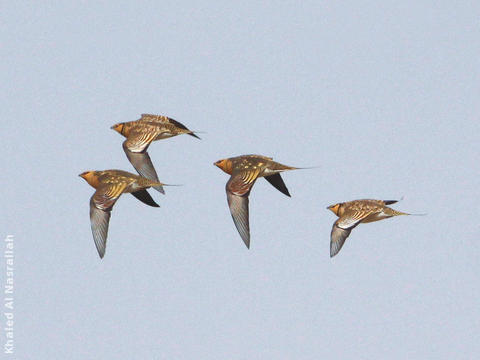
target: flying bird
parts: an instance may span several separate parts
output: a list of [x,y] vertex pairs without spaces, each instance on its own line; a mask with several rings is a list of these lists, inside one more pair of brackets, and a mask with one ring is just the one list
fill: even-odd
[[213,164],[231,176],[226,185],[227,200],[233,220],[238,231],[248,249],[250,245],[249,214],[249,195],[253,185],[258,177],[263,177],[278,190],[284,194],[290,197],[290,194],[279,172],[298,169],[300,168],[283,165],[272,160],[272,158],[259,155],[245,155],[219,160]]
[[[122,146],[130,162],[140,175],[154,181],[159,182],[158,177],[147,150],[150,144],[154,141],[168,138],[183,134],[187,134],[196,138],[200,139],[195,133],[179,122],[166,116],[147,114],[142,114],[140,119],[133,121],[115,124],[111,128],[127,138]],[[160,185],[156,185],[152,187],[163,194],[165,189]]]
[[139,200],[148,205],[154,207],[160,206],[155,202],[147,191],[148,187],[167,185],[157,181],[153,181],[131,173],[119,170],[105,170],[103,171],[86,171],[78,175],[86,180],[96,190],[90,200],[90,213],[91,227],[94,240],[100,258],[103,258],[105,253],[109,222],[112,208],[119,197],[124,193],[130,193]]
[[337,203],[326,208],[339,217],[333,225],[331,233],[330,252],[330,257],[335,256],[340,250],[353,228],[354,228],[361,223],[367,223],[377,221],[395,216],[404,215],[418,215],[416,214],[410,214],[397,211],[386,206],[398,202],[398,200],[380,200],[365,199],[361,200],[356,200],[348,202]]

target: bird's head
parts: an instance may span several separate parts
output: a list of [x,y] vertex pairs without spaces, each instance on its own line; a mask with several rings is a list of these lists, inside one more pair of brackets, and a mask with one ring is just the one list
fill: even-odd
[[128,124],[124,123],[118,123],[114,125],[110,128],[116,131],[120,134],[124,136],[128,136],[129,126],[125,126]]
[[80,174],[79,175],[79,176],[86,180],[92,187],[97,188],[99,183],[98,177],[99,175],[97,171],[86,171]]
[[231,174],[232,172],[232,162],[228,159],[221,159],[223,160],[219,160],[213,164],[218,167],[222,170],[228,174]]
[[341,216],[341,212],[343,212],[343,206],[342,208],[343,203],[336,203],[338,204],[331,205],[326,208],[331,211],[336,215],[339,216]]

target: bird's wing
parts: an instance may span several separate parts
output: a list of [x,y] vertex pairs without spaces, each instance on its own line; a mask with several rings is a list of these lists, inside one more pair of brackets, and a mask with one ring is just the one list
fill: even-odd
[[166,122],[166,116],[150,114],[141,114],[141,118],[138,120],[136,121],[145,122]]
[[355,227],[364,219],[370,215],[373,211],[355,210],[347,210],[334,224],[332,228],[331,234],[330,251],[330,258],[338,254],[344,244],[345,241],[350,234],[351,230]]
[[281,173],[278,173],[271,175],[263,177],[272,185],[278,190],[284,194],[290,197],[291,196],[280,174]]
[[[191,130],[186,127],[186,126],[172,118],[165,116],[154,116],[147,114],[142,114],[142,116],[141,120],[146,122],[171,124],[180,129],[191,131]],[[197,138],[197,139],[201,139],[193,132],[187,134],[190,135]]]
[[135,152],[137,153],[146,151],[151,143],[157,135],[156,127],[143,123],[137,126],[130,131],[128,138],[124,141],[123,146],[131,152]]
[[159,206],[153,199],[146,189],[142,189],[144,190],[139,190],[135,192],[130,193],[139,200],[148,205],[154,207],[159,207]]
[[[127,143],[127,139],[123,144],[123,148],[127,157],[133,166],[140,175],[144,177],[153,181],[159,182],[158,176],[149,155],[147,151],[139,152],[133,152],[129,150]],[[152,187],[163,194],[165,193],[162,185]]]
[[233,220],[238,231],[248,249],[250,246],[249,215],[249,202],[248,197],[252,187],[256,180],[259,172],[257,171],[239,171],[233,173],[226,185],[227,200]]
[[337,226],[337,222],[335,222],[332,228],[331,234],[330,251],[330,257],[332,257],[338,254],[338,253],[341,249],[346,239],[349,235],[352,229],[351,228],[347,229],[344,229]]
[[194,137],[198,139],[200,139],[200,137],[199,137],[193,132],[184,125],[181,123],[171,118],[167,118],[169,123],[174,125],[176,127],[184,130],[191,131],[188,133],[187,134]]
[[370,208],[368,209],[347,209],[343,214],[336,222],[338,227],[345,229],[351,228],[355,226],[360,222],[371,214],[378,211],[375,209]]
[[127,185],[126,183],[118,183],[116,184],[109,184],[99,187],[90,200],[90,212],[91,228],[95,244],[100,257],[103,258],[105,253],[109,222],[112,208],[115,203]]
[[185,130],[189,130],[189,129],[179,122],[167,116],[161,115],[142,114],[140,120],[144,122],[161,123],[169,123],[174,125],[179,128],[181,128]]
[[144,124],[158,125],[159,123],[164,124],[170,124],[177,128],[189,131],[188,135],[192,136],[198,139],[201,139],[194,132],[189,129],[184,125],[176,120],[166,116],[160,115],[145,114],[141,114],[141,119],[139,119],[140,122]]

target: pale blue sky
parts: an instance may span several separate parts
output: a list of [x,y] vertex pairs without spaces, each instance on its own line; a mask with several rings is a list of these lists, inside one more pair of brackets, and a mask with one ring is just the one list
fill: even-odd
[[[359,1],[207,2],[155,1],[54,2],[4,2],[1,12],[1,108],[4,158],[2,232],[15,235],[15,359],[476,359],[480,353],[480,239],[479,214],[480,5],[473,1]],[[86,170],[116,168],[134,172],[121,147],[122,137],[108,128],[115,123],[137,119],[141,113],[167,114],[202,134],[201,142],[185,135],[152,144],[149,151],[161,181],[185,186],[166,189],[166,196],[150,191],[162,208],[150,208],[126,194],[113,209],[105,259],[99,260],[92,238],[88,213],[92,188],[77,175]],[[264,154],[290,166],[320,166],[315,169],[287,172],[283,177],[293,197],[289,199],[262,180],[257,182],[250,196],[251,249],[247,251],[230,218],[224,190],[228,176],[212,165],[217,159],[249,153]],[[329,258],[329,235],[335,216],[324,208],[333,203],[361,198],[393,199],[405,197],[393,208],[429,216],[396,218],[356,227],[337,258]]]

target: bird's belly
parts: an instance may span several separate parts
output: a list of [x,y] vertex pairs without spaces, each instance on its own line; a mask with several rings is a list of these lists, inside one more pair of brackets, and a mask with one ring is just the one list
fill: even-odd
[[159,134],[153,139],[156,140],[160,140],[168,138],[175,136],[176,135],[170,132],[163,132]]
[[128,185],[123,192],[126,193],[130,193],[143,189],[143,187],[138,185],[137,183],[133,183],[129,185]]
[[373,222],[381,220],[392,216],[387,215],[383,212],[381,212],[379,213],[372,214],[365,218],[362,222],[365,223]]

